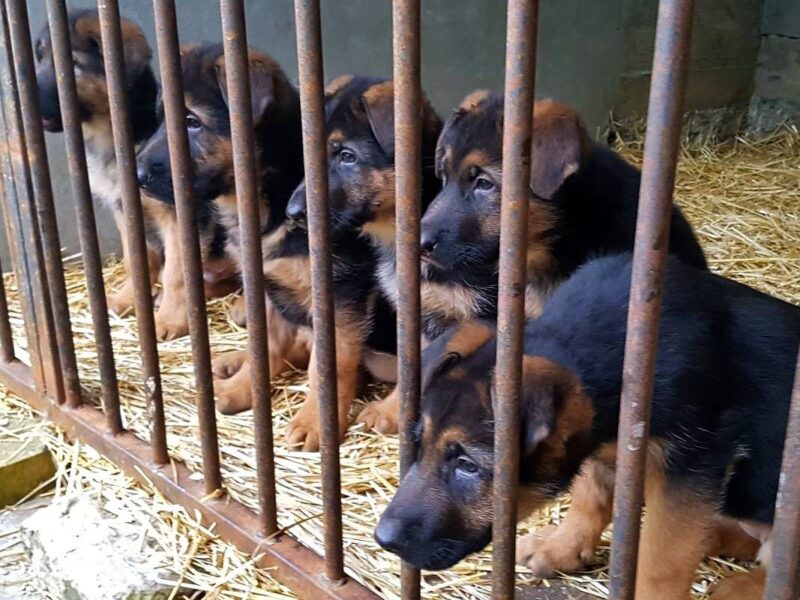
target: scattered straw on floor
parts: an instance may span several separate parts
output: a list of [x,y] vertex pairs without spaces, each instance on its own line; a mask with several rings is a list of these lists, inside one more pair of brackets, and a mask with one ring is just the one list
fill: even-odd
[[[121,473],[117,467],[88,446],[67,440],[61,430],[38,417],[25,402],[0,387],[0,433],[22,438],[35,437],[43,440],[52,454],[57,467],[57,473],[48,484],[49,490],[39,497],[70,497],[87,496],[99,501],[105,511],[114,514],[132,528],[141,529],[142,543],[160,556],[165,577],[164,583],[173,587],[174,598],[242,599],[277,600],[295,598],[291,592],[272,577],[269,570],[255,567],[253,559],[218,539],[212,529],[202,525],[198,515],[192,515],[184,508],[166,501],[155,490],[143,487]],[[21,540],[13,538],[13,531],[7,536],[14,543],[0,544],[0,572],[10,571],[16,567],[19,574],[24,572],[25,555]],[[24,418],[31,426],[22,431],[5,432],[3,419],[13,416]],[[25,598],[41,598],[43,593],[28,578],[21,580],[26,585]],[[0,510],[0,516],[19,509],[15,506]]]
[[[682,149],[676,197],[701,238],[714,270],[798,304],[800,301],[800,134],[786,129],[763,141],[740,139],[718,145]],[[341,449],[344,540],[348,573],[386,599],[399,597],[399,561],[378,548],[372,538],[373,526],[397,486],[397,440],[352,427]],[[279,442],[275,450],[281,525],[313,550],[322,553],[319,455],[287,451]],[[188,338],[160,344],[169,441],[174,456],[199,473],[201,469],[197,414],[193,404],[195,385]],[[231,496],[249,506],[256,508],[252,415],[246,414],[233,417],[219,416],[219,435],[226,486]],[[126,425],[146,440],[148,433],[134,318],[111,318]],[[487,550],[464,561],[449,571],[423,575],[423,597],[478,599],[490,597],[491,555]],[[99,396],[98,370],[84,280],[79,265],[73,262],[67,268],[68,292],[83,384]],[[295,373],[276,381],[273,408],[276,439],[280,441],[286,424],[302,401],[308,385],[303,373]],[[215,355],[244,347],[247,332],[236,327],[226,316],[230,298],[213,301],[209,306],[212,351]],[[607,541],[597,553],[597,568],[563,577],[569,584],[599,598],[607,597]],[[716,559],[704,562],[694,588],[700,599],[715,579],[736,566]],[[561,519],[568,504],[566,498],[521,526],[521,533]],[[247,574],[226,575],[225,588],[244,589],[253,584],[256,571],[247,568]],[[621,140],[617,148],[635,163],[641,159],[641,142]],[[120,279],[122,266],[114,262],[105,271],[112,288]],[[372,389],[366,396],[375,396],[379,391]],[[21,331],[19,317],[14,324]]]

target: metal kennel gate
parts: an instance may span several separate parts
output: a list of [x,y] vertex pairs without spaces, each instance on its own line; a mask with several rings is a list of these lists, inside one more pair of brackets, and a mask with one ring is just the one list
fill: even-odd
[[[185,465],[169,460],[144,232],[130,122],[126,106],[119,4],[116,0],[98,0],[116,154],[123,184],[123,201],[134,274],[137,322],[151,429],[149,444],[123,429],[99,249],[86,165],[64,0],[47,0],[66,146],[101,375],[102,410],[83,404],[69,315],[55,211],[39,108],[26,0],[3,0],[0,45],[3,207],[13,265],[19,287],[31,366],[16,360],[4,286],[0,286],[0,380],[73,435],[89,443],[134,477],[148,479],[165,497],[201,513],[217,532],[246,552],[259,552],[281,581],[305,598],[376,598],[375,594],[345,576],[342,538],[331,263],[329,245],[320,14],[319,0],[295,0],[313,289],[314,338],[321,384],[325,558],[321,558],[278,530],[263,281],[243,1],[220,1],[242,240],[250,358],[264,368],[252,370],[259,512],[223,496],[200,252],[191,198],[191,171],[186,137],[176,14],[173,0],[154,0],[158,50],[176,203],[187,286],[203,463],[203,482],[194,481]],[[633,599],[647,429],[666,248],[691,34],[693,0],[660,1],[635,252],[618,447],[611,574],[613,599]],[[498,336],[493,598],[513,598],[518,435],[527,198],[538,5],[537,0],[509,0],[507,28],[501,258]],[[419,401],[420,371],[419,227],[420,169],[420,0],[393,1],[399,307],[399,388],[404,422],[416,415]],[[796,379],[775,522],[773,560],[766,599],[796,600],[800,527],[800,385]],[[401,576],[404,599],[420,598],[419,573],[404,564]],[[411,461],[409,440],[401,438],[401,472]]]

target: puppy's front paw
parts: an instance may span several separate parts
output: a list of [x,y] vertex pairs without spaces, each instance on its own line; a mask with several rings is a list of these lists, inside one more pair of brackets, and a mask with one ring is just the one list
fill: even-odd
[[398,424],[399,417],[398,408],[391,395],[389,397],[367,405],[357,417],[357,422],[365,425],[367,429],[371,429],[383,434],[397,434],[399,429]]
[[287,425],[286,432],[286,441],[287,445],[290,449],[311,452],[319,451],[320,445],[320,420],[318,411],[308,407],[304,404],[298,412]]
[[222,380],[230,378],[239,372],[247,357],[247,351],[232,351],[222,355],[212,361],[212,371],[215,378]]
[[216,399],[216,406],[220,413],[227,415],[233,415],[252,408],[252,403],[249,376],[246,369],[242,369],[233,377],[226,379],[216,379],[214,382],[214,388]]
[[165,309],[162,307],[156,312],[155,317],[156,336],[159,341],[167,341],[183,337],[189,333],[189,329],[188,316],[184,310],[179,310]]
[[108,308],[115,314],[120,317],[125,317],[133,313],[135,308],[134,300],[132,294],[128,293],[124,290],[111,294],[107,298]]
[[240,327],[246,327],[246,304],[243,295],[238,295],[234,300],[230,307],[229,312],[231,318],[234,323]]
[[528,567],[536,577],[541,578],[551,577],[558,572],[571,572],[581,570],[591,560],[594,555],[595,546],[593,542],[569,535],[560,534],[561,528],[551,525],[526,535],[517,541],[516,558],[517,563]]

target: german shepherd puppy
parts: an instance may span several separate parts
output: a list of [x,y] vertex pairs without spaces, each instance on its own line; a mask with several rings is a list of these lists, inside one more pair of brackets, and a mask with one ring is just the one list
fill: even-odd
[[[249,69],[254,133],[260,178],[262,249],[268,291],[274,284],[273,270],[290,279],[308,281],[306,258],[292,262],[295,254],[306,255],[307,242],[305,232],[290,232],[286,226],[286,206],[291,195],[303,178],[302,147],[299,95],[275,60],[260,51],[249,49]],[[193,196],[203,237],[213,243],[205,246],[215,252],[215,245],[222,239],[224,254],[232,257],[241,273],[240,227],[238,218],[230,118],[224,54],[222,44],[195,44],[184,47],[181,58],[186,108],[186,123],[194,171]],[[249,371],[245,351],[224,354],[214,362],[215,386],[220,411],[229,415],[250,408]],[[308,359],[311,344],[298,333],[297,327],[278,313],[265,295],[269,319],[270,363],[271,374],[276,375],[292,366],[304,367]],[[144,185],[148,194],[168,205],[174,203],[166,129],[162,126],[139,153],[138,161]],[[220,228],[225,235],[217,235]]]
[[[78,99],[80,104],[88,173],[93,197],[113,212],[122,243],[123,257],[128,276],[120,289],[109,297],[109,308],[121,315],[131,311],[134,306],[133,282],[130,277],[128,239],[122,210],[121,189],[113,142],[108,91],[106,81],[99,21],[97,11],[93,9],[69,11],[69,21]],[[158,86],[150,66],[152,52],[142,31],[138,25],[127,19],[121,19],[127,87],[128,108],[133,126],[134,141],[138,144],[148,138],[157,128],[156,105]],[[59,132],[63,130],[49,28],[47,23],[35,41],[36,73],[43,127],[49,132]],[[163,247],[158,228],[150,214],[148,200],[143,198],[150,270],[153,285],[157,281],[162,262]]]
[[[671,256],[668,261],[655,378],[645,491],[647,507],[642,534],[636,598],[642,600],[687,600],[697,563],[718,544],[717,523],[734,524],[761,544],[759,558],[769,568],[770,540],[800,329],[800,309],[740,284],[688,266]],[[611,486],[614,467],[631,267],[630,253],[599,258],[582,267],[545,302],[540,318],[529,321],[525,329],[521,417],[520,518],[581,480],[584,488],[556,533],[544,538],[533,533],[518,541],[518,560],[539,575],[576,568],[592,552],[611,516]],[[422,416],[414,434],[418,442],[416,459],[375,530],[379,544],[419,568],[442,570],[490,542],[492,521],[494,327],[474,321],[454,327],[424,350]],[[717,591],[714,599],[754,600],[763,594],[763,571],[736,576]]]
[[[492,319],[496,316],[502,170],[503,96],[483,90],[468,95],[445,124],[436,148],[436,173],[444,186],[423,215],[421,227],[422,274],[421,295],[424,343],[433,339],[454,323],[477,317]],[[633,249],[640,172],[608,148],[592,143],[579,115],[571,106],[551,100],[540,100],[534,105],[527,259],[526,314],[531,317],[539,313],[542,303],[563,279],[592,256]],[[669,249],[688,264],[706,269],[704,254],[688,223],[678,208],[673,209]],[[396,393],[367,407],[362,418],[370,426],[387,433],[397,432],[399,408]]]
[[[369,241],[377,255],[377,276],[382,295],[395,307],[397,302],[395,229],[395,204],[394,161],[395,155],[393,82],[389,80],[343,75],[329,84],[327,110],[330,152],[328,162],[329,196],[332,223],[337,227],[353,228]],[[422,107],[422,190],[421,205],[423,212],[439,189],[434,173],[435,145],[443,123],[425,98]],[[378,429],[385,427],[380,410],[382,403],[372,403],[360,413],[357,421]],[[304,194],[295,194],[286,211],[294,220],[304,220],[306,207]],[[394,379],[384,376],[384,380]]]
[[[230,125],[223,48],[220,44],[193,44],[182,48],[182,72],[187,113],[186,122],[191,157],[194,164],[193,196],[200,235],[206,283],[214,283],[240,273],[240,254]],[[299,145],[299,107],[296,93],[278,64],[271,57],[250,49],[250,65],[254,126],[259,145],[264,203],[264,227],[273,227],[276,220],[275,210],[281,219],[286,200],[302,176],[302,162]],[[162,123],[137,156],[139,181],[143,190],[161,204],[164,210],[174,211],[174,197],[166,125]],[[188,317],[185,307],[185,291],[180,260],[177,227],[170,230],[165,238],[176,259],[171,265],[174,304],[164,315],[171,325],[184,333],[188,328]],[[243,319],[242,303],[233,306],[234,320],[241,323]]]
[[[361,372],[365,368],[377,377],[394,378],[394,353],[395,331],[394,312],[380,294],[376,274],[377,255],[369,240],[360,233],[359,221],[362,217],[355,208],[350,212],[333,211],[331,234],[332,242],[339,418],[340,435],[344,436],[349,420],[349,409],[358,389]],[[338,207],[356,192],[369,209],[382,214],[392,210],[394,200],[393,149],[390,145],[393,134],[391,85],[384,81],[348,76],[333,81],[326,89],[326,128],[329,159],[329,195],[332,206]],[[269,257],[265,264],[269,302],[295,333],[294,349],[312,338],[311,289],[306,222],[306,188],[302,183],[295,191],[286,208],[287,223],[272,236]],[[309,364],[310,391],[305,402],[287,427],[286,438],[289,445],[307,451],[319,450],[320,428],[318,388],[320,382],[314,359]],[[271,324],[270,339],[275,335]],[[393,364],[386,366],[386,357]]]

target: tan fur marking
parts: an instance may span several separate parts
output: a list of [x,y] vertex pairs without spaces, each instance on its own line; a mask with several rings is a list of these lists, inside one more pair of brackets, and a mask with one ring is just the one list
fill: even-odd
[[346,139],[344,132],[340,129],[335,129],[328,135],[328,140],[329,144],[342,144]]
[[491,94],[490,90],[480,89],[470,93],[464,98],[459,106],[459,108],[469,111],[474,111],[480,107],[480,106]]
[[292,291],[296,302],[306,310],[311,311],[311,279],[309,258],[304,256],[296,257],[283,257],[266,261],[264,265],[264,275],[283,287]]
[[469,321],[460,325],[458,329],[448,341],[446,348],[447,353],[454,352],[466,357],[471,355],[490,339],[493,335],[493,330],[480,321]]
[[376,84],[368,88],[363,94],[364,101],[368,104],[376,104],[382,102],[393,102],[394,95],[393,92],[393,80],[388,80]]
[[[151,206],[149,211],[152,219],[160,230],[164,245],[164,267],[161,274],[162,289],[160,303],[155,315],[156,335],[159,340],[170,340],[189,334],[189,324],[187,307],[188,301],[183,273],[182,256],[180,245],[180,235],[175,211],[160,202],[160,206]],[[158,201],[150,201],[152,205]]]
[[462,160],[458,169],[460,173],[464,173],[473,168],[474,167],[484,168],[492,164],[491,158],[481,149],[472,149]]
[[709,528],[715,522],[716,510],[712,505],[700,499],[687,490],[672,488],[666,477],[664,456],[657,442],[651,442],[648,457],[645,484],[646,510],[639,549],[636,600],[688,600],[696,568],[707,552],[709,540]]
[[354,79],[354,75],[344,74],[346,75],[341,75],[335,78],[326,85],[325,90],[325,96],[334,96],[347,86]]
[[481,311],[481,296],[474,290],[465,286],[450,286],[424,280],[421,284],[421,301],[424,312],[441,315],[461,321],[473,318]]
[[[363,324],[356,323],[347,315],[337,311],[336,320],[337,387],[340,439],[344,437],[349,421],[349,409],[357,393],[359,378],[359,368],[361,361],[365,336]],[[305,451],[318,451],[320,446],[320,408],[318,391],[320,383],[320,378],[317,368],[314,349],[312,347],[309,368],[309,382],[310,390],[304,403],[287,426],[286,431],[287,446]]]
[[538,577],[552,576],[556,571],[567,572],[579,570],[585,566],[593,557],[603,531],[611,521],[612,513],[614,471],[596,461],[589,459],[583,465],[571,488],[572,499],[569,511],[559,527],[549,526],[525,536],[518,541],[517,550],[517,562],[526,565]]
[[372,211],[375,215],[373,219],[362,226],[362,231],[369,236],[376,242],[384,246],[393,246],[395,242],[395,171],[392,166],[386,169],[370,171],[364,186],[363,195],[371,198]]
[[765,592],[767,571],[758,567],[757,569],[742,573],[736,573],[723,579],[713,588],[709,598],[712,600],[762,600]]

